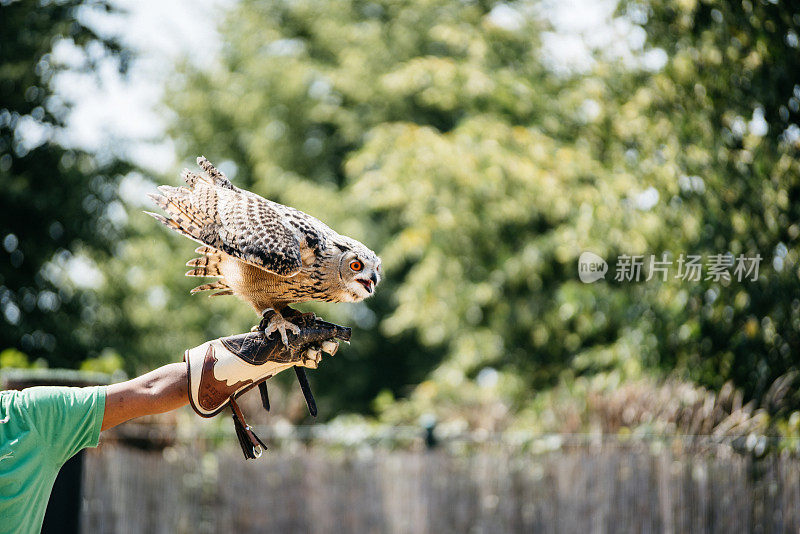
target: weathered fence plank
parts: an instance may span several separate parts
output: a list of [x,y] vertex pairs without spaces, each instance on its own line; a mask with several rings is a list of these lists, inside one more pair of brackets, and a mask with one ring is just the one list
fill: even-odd
[[201,447],[168,449],[165,453],[143,452],[118,446],[105,446],[89,454],[86,460],[82,522],[84,532],[101,533],[332,532],[441,534],[449,532],[499,533],[522,532],[600,534],[620,532],[661,533],[705,532],[709,533],[750,532],[781,533],[800,531],[800,460],[787,455],[773,455],[764,460],[728,453],[672,451],[669,447],[627,447],[620,444],[566,447],[545,453],[513,452],[487,447],[477,452],[454,454],[443,450],[413,451],[360,448],[336,449],[298,445],[268,452],[258,461],[245,462],[237,449],[205,453]]

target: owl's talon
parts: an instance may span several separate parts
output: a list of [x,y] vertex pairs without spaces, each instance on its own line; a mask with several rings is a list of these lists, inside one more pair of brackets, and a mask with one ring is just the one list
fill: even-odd
[[279,332],[284,345],[288,347],[289,345],[287,330],[291,331],[294,335],[299,335],[300,331],[300,327],[285,318],[278,312],[274,312],[274,315],[267,321],[266,328],[264,328],[264,334],[268,337],[274,332]]

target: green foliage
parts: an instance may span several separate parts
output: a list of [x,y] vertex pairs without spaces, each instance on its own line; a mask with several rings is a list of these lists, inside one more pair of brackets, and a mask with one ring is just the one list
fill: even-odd
[[98,357],[90,358],[83,361],[80,366],[80,370],[83,371],[103,373],[110,375],[123,369],[124,361],[120,354],[106,348]]
[[30,362],[27,355],[16,349],[12,348],[8,348],[0,352],[0,368],[26,368],[30,366]]
[[629,192],[639,187],[633,174],[609,179],[607,170],[578,147],[547,134],[579,119],[571,98],[557,97],[575,84],[552,76],[539,62],[536,19],[521,16],[522,25],[513,31],[498,27],[490,16],[491,6],[439,2],[416,4],[341,2],[324,3],[243,3],[229,16],[223,61],[206,71],[189,68],[169,100],[178,115],[175,131],[188,157],[195,153],[236,162],[236,181],[266,196],[306,210],[381,251],[388,273],[377,297],[364,305],[315,308],[336,319],[356,321],[355,343],[317,373],[320,391],[343,402],[336,407],[359,408],[385,387],[402,396],[443,358],[442,369],[468,379],[488,364],[522,373],[528,385],[552,384],[561,368],[583,349],[614,342],[625,321],[630,298],[607,287],[583,287],[574,277],[574,264],[581,249],[592,246],[615,250],[631,242],[644,249],[649,234],[661,226],[656,216],[623,205]]
[[[668,202],[657,211],[667,220],[681,225],[681,230],[668,233],[664,248],[707,255],[725,253],[763,256],[758,282],[725,284],[706,282],[689,286],[673,284],[647,296],[655,315],[648,321],[659,342],[658,352],[662,365],[688,367],[691,377],[718,388],[730,378],[749,395],[761,400],[778,377],[797,367],[800,344],[800,248],[800,179],[798,113],[800,99],[800,56],[797,45],[800,20],[792,6],[765,2],[649,2],[645,4],[627,3],[625,8],[644,15],[649,45],[662,47],[669,55],[664,70],[641,80],[634,88],[620,87],[611,98],[622,103],[622,112],[607,116],[615,135],[604,138],[605,150],[620,161],[634,160],[630,169],[641,169]],[[666,304],[673,298],[682,305]],[[667,179],[656,183],[658,173]]]
[[[98,349],[92,314],[97,298],[92,292],[70,282],[68,263],[78,255],[104,261],[119,233],[106,214],[116,195],[116,176],[126,168],[110,157],[98,158],[80,151],[64,149],[55,139],[67,111],[61,99],[54,96],[51,84],[54,76],[65,67],[56,63],[51,54],[53,45],[63,40],[74,44],[79,50],[91,46],[104,53],[115,54],[119,52],[117,44],[99,37],[77,19],[78,0],[53,3],[3,2],[0,8],[0,180],[3,190],[0,200],[0,331],[0,347],[15,347],[35,358],[43,358],[54,366],[73,366]],[[73,268],[86,271],[89,261],[71,263]],[[106,3],[94,2],[93,8],[106,9]],[[88,59],[84,69],[92,69]]]

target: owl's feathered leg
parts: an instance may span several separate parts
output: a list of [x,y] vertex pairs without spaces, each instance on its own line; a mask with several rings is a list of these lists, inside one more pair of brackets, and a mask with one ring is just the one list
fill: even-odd
[[[284,345],[289,346],[287,329],[296,335],[300,333],[300,328],[290,321],[284,318],[280,311],[271,309],[264,310],[264,315],[258,329],[263,331],[268,336],[277,331],[281,336]],[[291,313],[296,311],[290,308],[287,307],[282,309]],[[268,312],[272,312],[269,318],[267,318]]]

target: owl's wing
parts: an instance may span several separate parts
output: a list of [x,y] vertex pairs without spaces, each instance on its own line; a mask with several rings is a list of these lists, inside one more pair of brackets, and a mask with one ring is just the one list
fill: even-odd
[[240,189],[230,189],[218,187],[199,181],[193,189],[159,186],[160,193],[148,195],[171,217],[146,212],[171,229],[201,243],[222,251],[245,262],[278,275],[291,277],[301,269],[301,244],[297,233],[282,214],[266,199]]
[[169,228],[198,242],[222,251],[242,261],[281,276],[293,276],[301,269],[303,259],[312,261],[315,254],[327,246],[326,235],[333,232],[324,223],[302,212],[270,201],[248,191],[235,187],[225,175],[201,156],[196,162],[206,172],[197,174],[185,169],[182,176],[188,187],[159,186],[160,194],[149,195],[170,217],[147,212]]
[[281,214],[267,200],[255,195],[239,190],[232,192],[218,190],[217,212],[219,221],[218,234],[220,244],[216,246],[226,253],[261,268],[281,276],[293,276],[301,269],[301,244],[295,232]]

